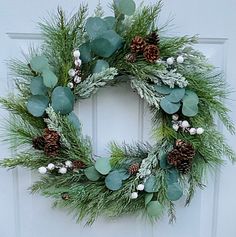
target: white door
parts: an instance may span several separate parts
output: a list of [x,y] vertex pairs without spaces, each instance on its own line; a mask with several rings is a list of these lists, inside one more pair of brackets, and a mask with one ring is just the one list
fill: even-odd
[[[27,189],[35,179],[37,175],[23,169],[19,169],[12,171],[0,170],[0,237],[73,237],[77,236],[86,237],[118,237],[122,236],[141,237],[236,237],[236,231],[235,219],[236,207],[235,199],[236,193],[235,183],[236,177],[236,168],[228,164],[215,175],[210,176],[207,189],[203,192],[199,190],[190,207],[184,209],[182,201],[177,202],[177,223],[169,226],[167,217],[154,225],[134,216],[128,216],[118,219],[108,221],[101,218],[91,227],[83,227],[83,225],[76,224],[72,217],[67,215],[65,210],[56,210],[50,209],[51,201],[40,196],[31,196]],[[161,21],[165,21],[171,15],[175,18],[173,32],[177,34],[190,35],[199,34],[200,42],[196,47],[203,51],[213,63],[225,72],[228,83],[236,89],[236,82],[235,58],[236,50],[236,29],[235,25],[236,19],[236,3],[232,0],[183,0],[179,1],[164,0],[164,7],[161,17]],[[131,89],[126,86],[122,85],[116,88],[102,88],[97,95],[76,106],[76,110],[84,126],[84,132],[92,137],[95,152],[100,155],[105,154],[108,142],[112,140],[132,142],[138,140],[149,140],[150,118],[149,113],[145,105]],[[79,5],[79,0],[42,0],[38,1],[26,0],[0,0],[0,95],[4,96],[11,88],[11,80],[5,62],[8,58],[20,56],[22,50],[26,50],[30,43],[40,44],[40,36],[36,27],[36,23],[59,5],[66,9],[70,12]],[[10,151],[1,143],[1,157],[10,156]],[[230,104],[232,111],[232,118],[236,121],[236,110],[235,103],[233,100]],[[1,124],[7,117],[7,113],[1,110]],[[88,0],[91,11],[95,6],[95,0]],[[110,9],[106,6],[109,0],[103,0],[102,4],[108,13]],[[233,147],[235,138],[225,134]],[[236,100],[236,95],[232,94],[232,99]],[[157,2],[145,0],[145,3]]]

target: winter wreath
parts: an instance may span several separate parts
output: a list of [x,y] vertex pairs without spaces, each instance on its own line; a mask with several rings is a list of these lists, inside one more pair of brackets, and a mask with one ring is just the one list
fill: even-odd
[[[40,49],[30,49],[25,61],[12,60],[10,66],[14,75],[17,94],[2,98],[0,102],[12,115],[4,135],[6,141],[10,143],[15,152],[15,157],[1,161],[1,166],[11,168],[23,166],[41,173],[40,180],[33,184],[31,191],[55,199],[54,206],[66,208],[75,214],[79,222],[84,219],[91,225],[99,215],[112,217],[117,217],[125,214],[144,213],[152,220],[160,219],[166,211],[171,221],[175,220],[175,202],[184,196],[188,206],[197,188],[203,188],[207,171],[221,165],[225,156],[232,161],[236,159],[233,151],[226,143],[224,137],[217,129],[215,121],[217,116],[231,133],[235,133],[234,127],[228,115],[229,110],[223,102],[230,92],[222,77],[200,52],[194,50],[192,46],[196,41],[196,37],[168,37],[164,35],[165,26],[157,28],[157,19],[161,10],[162,2],[147,6],[142,5],[137,9],[133,0],[116,0],[110,5],[114,15],[105,17],[100,4],[92,17],[87,17],[88,6],[82,4],[77,13],[68,18],[59,7],[56,14],[40,25],[43,41]],[[92,96],[102,87],[109,85],[114,86],[121,81],[128,83],[149,106],[152,113],[154,145],[143,143],[118,145],[114,142],[110,144],[110,157],[97,157],[93,154],[90,139],[82,134],[81,125],[73,110],[75,102]]]

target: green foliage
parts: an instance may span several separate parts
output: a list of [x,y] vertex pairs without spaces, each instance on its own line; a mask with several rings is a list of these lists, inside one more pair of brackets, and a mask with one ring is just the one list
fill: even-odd
[[34,95],[30,97],[27,104],[27,108],[29,112],[30,113],[34,116],[36,117],[40,117],[44,114],[46,109],[48,106],[49,102],[49,98],[47,96],[41,95]]

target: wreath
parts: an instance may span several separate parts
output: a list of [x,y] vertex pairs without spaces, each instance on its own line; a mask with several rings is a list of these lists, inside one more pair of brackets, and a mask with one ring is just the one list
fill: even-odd
[[[87,17],[88,5],[81,5],[73,16],[68,17],[60,7],[52,18],[40,24],[43,40],[42,46],[38,49],[31,48],[25,60],[11,60],[10,67],[14,76],[17,93],[1,99],[1,103],[11,114],[11,118],[7,122],[5,140],[10,143],[15,152],[14,157],[1,160],[1,167],[13,168],[21,166],[40,171],[40,179],[31,186],[31,191],[55,199],[54,207],[64,207],[75,214],[79,222],[84,219],[91,225],[99,215],[114,217],[126,214],[144,213],[153,220],[159,219],[167,211],[171,221],[175,221],[175,202],[184,196],[188,206],[197,188],[203,188],[207,171],[222,164],[224,155],[234,162],[235,154],[227,144],[222,134],[217,130],[216,116],[232,134],[236,131],[228,115],[229,110],[223,102],[228,96],[230,91],[223,78],[201,53],[191,46],[198,41],[196,37],[165,37],[165,25],[157,28],[157,21],[163,2],[137,8],[133,0],[116,0],[111,4],[114,15],[105,17],[102,8],[98,5],[92,17]],[[82,134],[80,121],[73,112],[75,102],[90,97],[104,86],[114,86],[122,81],[128,83],[148,105],[152,113],[154,143],[118,144],[114,142],[110,144],[110,157],[97,157],[93,153],[90,139]]]

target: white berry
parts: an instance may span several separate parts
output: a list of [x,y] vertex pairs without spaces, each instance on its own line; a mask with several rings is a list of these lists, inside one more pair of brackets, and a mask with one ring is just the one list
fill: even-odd
[[197,128],[197,131],[196,131],[198,135],[200,135],[204,133],[204,129],[202,128]]
[[48,164],[47,169],[50,170],[54,170],[55,169],[55,165],[53,163],[49,163],[51,164]]
[[179,127],[177,124],[173,124],[172,128],[176,131],[178,131]]
[[174,114],[173,116],[172,114],[172,118],[175,122],[176,121],[179,119],[179,115],[178,114]]
[[74,86],[72,82],[70,82],[67,84],[67,88],[68,87],[72,89]]
[[80,56],[80,51],[79,50],[75,50],[73,53],[73,55],[75,58],[79,58]]
[[144,189],[144,184],[139,184],[136,189],[139,191],[143,191]]
[[182,56],[178,56],[177,59],[177,63],[178,63],[182,64],[184,61],[184,57]]
[[68,74],[70,77],[74,77],[76,73],[74,69],[70,69],[68,72]]
[[61,174],[66,174],[67,172],[67,168],[63,167],[61,168],[60,168],[58,172]]
[[166,59],[168,60],[166,61],[168,65],[172,65],[174,62],[174,58],[171,57]]
[[81,59],[76,59],[74,63],[75,65],[80,67],[82,63]]
[[137,192],[133,192],[133,194],[132,192],[130,198],[133,199],[137,199],[138,197],[138,193]]
[[189,131],[190,135],[195,135],[197,131],[196,128],[191,128]]
[[40,167],[39,169],[38,167],[38,172],[41,174],[46,174],[47,172],[47,168],[45,167]]
[[74,165],[73,164],[72,162],[68,160],[68,161],[65,162],[66,167],[70,168]]
[[186,120],[184,120],[181,125],[183,129],[184,128],[188,128],[190,125],[188,121]]
[[74,78],[74,82],[78,84],[79,83],[81,82],[81,77],[77,76]]

